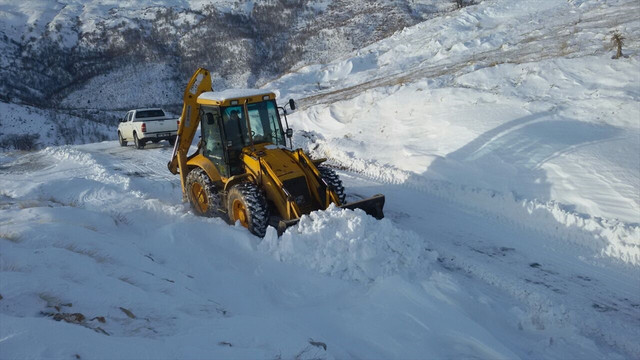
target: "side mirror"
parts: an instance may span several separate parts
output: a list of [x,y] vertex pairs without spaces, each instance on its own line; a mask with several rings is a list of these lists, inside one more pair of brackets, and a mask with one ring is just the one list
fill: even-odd
[[290,99],[289,101],[289,105],[291,110],[295,110],[296,106],[296,105],[293,99]]
[[293,130],[291,128],[287,128],[285,133],[288,138],[291,138],[293,135]]
[[126,122],[126,116],[124,117],[119,120],[121,122]]

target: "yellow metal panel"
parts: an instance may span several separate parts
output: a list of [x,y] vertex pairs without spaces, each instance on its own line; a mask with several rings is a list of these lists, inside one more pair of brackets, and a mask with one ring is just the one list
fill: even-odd
[[305,176],[305,174],[296,161],[288,154],[289,150],[278,148],[267,149],[274,145],[260,144],[256,146],[256,153],[260,154],[262,158],[267,162],[277,177],[282,181],[298,177]]
[[178,149],[174,158],[169,164],[171,171],[171,166],[172,162],[175,162],[177,167],[180,169],[180,174],[181,185],[183,196],[183,200],[186,200],[186,188],[185,190],[186,182],[186,173],[187,175],[186,166],[186,157],[182,149]]
[[214,183],[218,182],[223,181],[223,178],[221,177],[219,172],[213,163],[209,159],[202,155],[198,154],[186,162],[188,167],[198,167],[203,169]]
[[237,105],[242,105],[246,100],[249,104],[256,103],[267,100],[262,97],[268,95],[270,100],[275,100],[275,93],[267,93],[260,96],[240,97],[231,99],[227,99],[222,102],[215,100],[206,99],[198,98],[196,103],[203,105],[232,106],[231,101],[238,101]]
[[181,177],[183,181],[183,196],[184,194],[184,180],[187,173],[181,166],[185,164],[183,160],[182,164],[178,161],[179,153],[186,157],[199,123],[199,106],[197,103],[197,98],[202,92],[211,91],[211,80],[209,71],[200,67],[193,75],[188,83],[183,96],[183,108],[180,122],[177,133],[178,136],[172,157],[168,164],[169,171],[175,174],[178,172],[178,167],[180,167]]
[[[241,158],[241,159],[245,166],[245,169],[250,172],[257,176],[260,174],[260,165],[258,159],[245,153],[244,152]],[[247,149],[246,147],[245,150]]]
[[222,103],[219,101],[206,99],[202,99],[198,98],[197,101],[197,103],[203,105],[207,105],[220,106]]

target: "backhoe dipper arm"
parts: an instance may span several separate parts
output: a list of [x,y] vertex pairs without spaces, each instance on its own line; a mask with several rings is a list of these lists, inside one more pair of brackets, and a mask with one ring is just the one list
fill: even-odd
[[188,83],[183,98],[183,106],[181,118],[177,133],[177,138],[171,158],[168,164],[169,171],[174,174],[180,173],[182,188],[184,193],[187,172],[185,169],[187,158],[187,154],[196,132],[199,124],[199,106],[197,102],[198,96],[203,92],[212,91],[210,74],[207,69],[199,68],[194,74]]

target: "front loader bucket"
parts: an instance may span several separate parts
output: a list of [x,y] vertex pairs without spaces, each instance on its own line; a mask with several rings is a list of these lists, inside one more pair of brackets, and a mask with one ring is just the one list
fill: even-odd
[[[346,204],[339,206],[339,208],[348,209],[360,209],[369,215],[379,220],[384,218],[383,209],[385,201],[385,196],[381,194],[376,194],[370,198]],[[291,220],[283,220],[279,221],[277,230],[278,236],[282,235],[287,228],[291,226],[296,225],[299,221],[299,219],[293,219]]]
[[349,209],[359,209],[379,220],[384,218],[383,209],[385,201],[385,196],[381,194],[376,194],[370,198],[346,204],[340,206],[340,208]]

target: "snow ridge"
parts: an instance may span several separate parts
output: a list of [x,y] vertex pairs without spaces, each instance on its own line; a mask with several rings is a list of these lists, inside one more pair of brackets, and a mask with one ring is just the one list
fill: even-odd
[[316,157],[328,157],[336,167],[361,174],[380,182],[399,185],[425,192],[457,203],[467,208],[494,216],[498,216],[509,222],[546,234],[560,238],[566,241],[592,250],[596,257],[612,258],[633,266],[640,266],[640,225],[627,223],[618,220],[592,216],[567,210],[566,206],[555,201],[542,202],[536,199],[524,199],[514,193],[502,193],[492,190],[459,185],[450,182],[428,179],[423,176],[388,165],[380,165],[376,161],[360,159],[337,149],[324,140],[312,135],[313,140],[305,145]]

